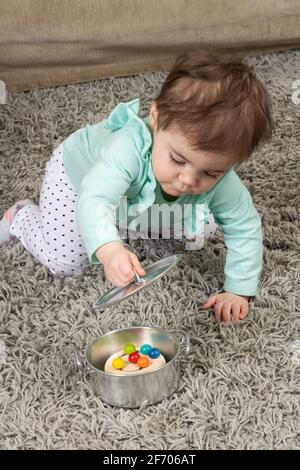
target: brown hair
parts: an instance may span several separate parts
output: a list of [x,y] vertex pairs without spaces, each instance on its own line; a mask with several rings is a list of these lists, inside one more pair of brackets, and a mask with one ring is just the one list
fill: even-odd
[[157,123],[157,130],[164,130],[174,128],[184,135],[193,150],[203,150],[231,155],[236,162],[246,160],[259,145],[259,143],[272,137],[273,124],[271,114],[271,101],[265,88],[255,76],[250,66],[242,63],[236,59],[226,59],[221,56],[199,49],[192,49],[178,57],[165,80],[159,93],[155,100],[158,112]]

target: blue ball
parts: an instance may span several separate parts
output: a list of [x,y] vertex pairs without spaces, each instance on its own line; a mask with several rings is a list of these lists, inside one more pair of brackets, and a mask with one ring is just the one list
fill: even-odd
[[149,353],[153,348],[148,344],[143,344],[140,348],[140,353],[145,354],[143,355],[148,355]]
[[155,359],[159,357],[160,355],[160,350],[156,348],[152,348],[149,353],[149,357],[153,359]]

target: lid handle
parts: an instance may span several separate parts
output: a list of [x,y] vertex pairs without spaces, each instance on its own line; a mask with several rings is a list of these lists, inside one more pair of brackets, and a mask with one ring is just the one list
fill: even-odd
[[145,280],[139,276],[134,266],[132,266],[132,270],[133,269],[135,273],[135,277],[129,282],[132,284],[134,283],[139,284],[144,284],[145,282]]

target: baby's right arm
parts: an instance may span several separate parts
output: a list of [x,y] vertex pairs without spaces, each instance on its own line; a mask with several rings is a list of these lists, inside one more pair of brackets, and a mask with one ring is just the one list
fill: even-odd
[[104,267],[105,273],[110,282],[119,287],[122,287],[128,284],[135,275],[133,268],[135,268],[139,275],[144,276],[145,272],[136,255],[132,252],[125,248],[124,243],[117,241],[113,241],[105,244],[96,250],[95,254]]
[[98,248],[95,253],[100,262],[104,265],[108,256],[113,252],[119,249],[125,249],[124,244],[121,242],[117,241],[113,241],[105,244]]
[[122,242],[118,229],[117,210],[121,202],[120,198],[126,196],[128,189],[133,185],[140,181],[138,177],[141,172],[142,159],[133,137],[121,132],[113,135],[106,144],[102,147],[97,159],[83,178],[78,189],[77,217],[79,230],[89,259],[92,264],[98,264],[99,261],[95,253],[98,248],[114,241]]

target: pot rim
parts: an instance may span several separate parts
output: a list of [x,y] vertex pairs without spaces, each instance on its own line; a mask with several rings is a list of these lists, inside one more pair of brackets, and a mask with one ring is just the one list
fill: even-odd
[[[137,378],[141,376],[153,374],[158,372],[162,370],[169,365],[178,358],[181,349],[180,344],[178,340],[174,335],[163,328],[154,326],[132,326],[134,327],[129,327],[113,330],[106,333],[98,337],[90,343],[87,347],[85,351],[85,358],[87,361],[89,369],[90,367],[94,371],[98,373],[104,374],[106,376],[116,377],[121,380],[125,379],[125,380],[133,377]],[[88,354],[93,344],[101,338],[108,336],[112,334],[121,331],[142,329],[154,329],[163,331],[167,332],[174,341],[177,346],[177,351],[173,358],[168,362],[159,368],[155,370],[136,375],[133,373],[126,375],[121,375],[113,374],[97,368],[90,362],[88,358]]]

